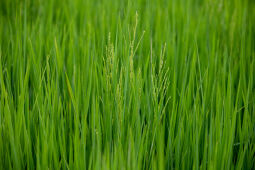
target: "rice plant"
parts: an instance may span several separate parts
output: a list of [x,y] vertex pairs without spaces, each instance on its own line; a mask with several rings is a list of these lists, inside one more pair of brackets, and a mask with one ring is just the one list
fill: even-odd
[[0,169],[114,169],[119,170],[136,169],[255,169],[255,1],[249,0],[93,0],[0,0]]

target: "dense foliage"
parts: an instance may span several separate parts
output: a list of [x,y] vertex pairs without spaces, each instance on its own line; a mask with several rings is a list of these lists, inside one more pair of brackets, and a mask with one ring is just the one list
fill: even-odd
[[82,0],[0,0],[0,169],[149,169],[255,169],[255,2],[250,0]]

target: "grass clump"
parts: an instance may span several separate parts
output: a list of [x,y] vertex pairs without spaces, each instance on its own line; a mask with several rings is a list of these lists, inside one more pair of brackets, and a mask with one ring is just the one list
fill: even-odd
[[0,2],[0,169],[255,169],[255,23],[255,3],[250,0],[157,0],[136,0],[127,1],[101,0],[97,1],[77,0],[5,0]]

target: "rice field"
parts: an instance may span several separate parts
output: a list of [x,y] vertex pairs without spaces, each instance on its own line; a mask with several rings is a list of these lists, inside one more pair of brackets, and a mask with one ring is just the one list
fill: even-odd
[[255,2],[251,0],[85,0],[0,0],[0,169],[42,169],[104,169],[115,170],[155,169],[159,170],[168,169],[198,169],[221,170],[238,169],[250,170],[255,169]]

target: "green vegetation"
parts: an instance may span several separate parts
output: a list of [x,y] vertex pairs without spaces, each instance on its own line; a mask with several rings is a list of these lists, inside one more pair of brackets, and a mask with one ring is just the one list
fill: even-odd
[[119,169],[216,169],[255,169],[255,2],[250,0],[107,0],[0,0],[0,169]]

